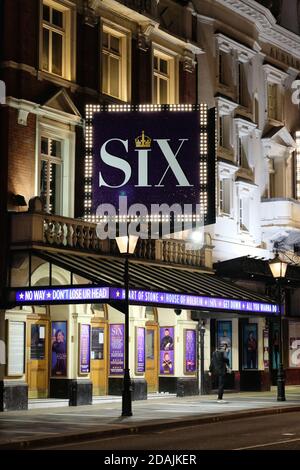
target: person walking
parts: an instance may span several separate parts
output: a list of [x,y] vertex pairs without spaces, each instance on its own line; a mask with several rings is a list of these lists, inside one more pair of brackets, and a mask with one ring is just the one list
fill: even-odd
[[224,346],[222,345],[214,351],[212,356],[211,363],[209,369],[209,375],[212,375],[218,378],[218,398],[217,403],[227,403],[223,399],[224,388],[225,380],[226,373],[229,367],[229,360],[224,353]]

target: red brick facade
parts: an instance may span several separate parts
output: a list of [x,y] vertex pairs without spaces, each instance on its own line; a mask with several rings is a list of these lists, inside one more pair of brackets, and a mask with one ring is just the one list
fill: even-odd
[[10,108],[8,115],[9,122],[8,137],[9,146],[8,147],[9,156],[8,177],[8,209],[17,209],[13,205],[11,199],[11,194],[20,194],[25,197],[26,203],[34,195],[35,179],[35,160],[36,138],[36,116],[32,114],[28,114],[27,124],[26,126],[18,124],[18,110]]

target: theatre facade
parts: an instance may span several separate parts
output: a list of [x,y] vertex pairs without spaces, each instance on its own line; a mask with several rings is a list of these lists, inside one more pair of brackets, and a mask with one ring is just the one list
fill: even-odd
[[[7,342],[7,361],[2,369],[1,410],[26,409],[34,398],[64,399],[71,405],[91,404],[95,396],[120,395],[122,391],[124,359],[124,261],[117,253],[114,241],[107,247],[94,237],[95,225],[81,221],[74,225],[72,240],[57,230],[64,224],[66,235],[70,228],[70,221],[33,212],[12,215],[12,246],[10,260],[10,283],[7,293],[7,308],[1,326]],[[205,392],[210,393],[214,386],[207,374],[211,353],[218,344],[225,344],[232,372],[228,377],[227,387],[236,390],[267,390],[270,386],[269,361],[269,325],[278,314],[278,306],[265,295],[252,292],[216,277],[211,264],[212,247],[208,238],[201,249],[190,252],[183,240],[140,240],[136,250],[136,255],[129,263],[129,297],[130,301],[129,328],[129,361],[134,400],[146,399],[148,395],[161,392],[183,396],[198,394],[203,379]],[[200,375],[200,327],[204,327],[204,375]]]
[[[239,153],[242,147],[228,153],[224,142],[218,146],[218,176],[216,170],[214,107],[218,108],[219,118],[231,113],[243,138],[255,127],[249,124],[249,113],[235,116],[232,90],[222,86],[230,94],[228,100],[212,89],[213,100],[206,95],[206,85],[214,83],[217,73],[203,62],[207,56],[213,60],[226,54],[241,59],[247,66],[254,53],[244,46],[237,48],[238,55],[230,51],[238,45],[218,33],[224,21],[211,28],[210,22],[189,3],[169,0],[133,1],[96,0],[85,2],[70,0],[15,0],[20,8],[14,8],[10,0],[3,0],[0,12],[8,20],[3,23],[0,77],[6,84],[6,105],[1,105],[0,148],[1,152],[0,199],[0,247],[0,411],[26,409],[34,399],[61,399],[71,406],[89,404],[99,396],[122,394],[125,333],[124,278],[124,260],[118,252],[114,237],[102,241],[97,230],[97,205],[104,202],[115,206],[114,194],[104,193],[114,186],[116,195],[121,195],[123,181],[135,177],[131,190],[149,191],[142,201],[156,203],[154,192],[173,176],[160,202],[172,203],[176,194],[186,195],[186,179],[196,177],[197,192],[190,195],[200,202],[203,239],[199,247],[191,247],[184,234],[161,238],[140,238],[133,257],[129,262],[129,363],[134,400],[146,399],[149,394],[166,393],[184,396],[213,391],[215,387],[208,375],[211,354],[218,344],[225,346],[232,372],[228,376],[226,387],[233,390],[268,390],[278,364],[278,343],[276,339],[278,306],[266,293],[265,282],[257,283],[252,290],[241,286],[249,281],[237,267],[238,279],[229,270],[216,273],[213,261],[222,252],[232,258],[248,247],[249,233],[256,228],[257,205],[250,210],[246,203],[255,190],[250,169],[242,167],[232,187],[230,180],[245,159]],[[186,148],[186,135],[193,127],[184,125],[183,112],[200,116],[192,150]],[[115,158],[114,164],[102,171],[93,164],[95,146],[104,163],[110,150]],[[218,235],[233,236],[233,226],[237,232],[231,251],[211,232],[214,227]],[[299,323],[291,320],[290,339],[300,340]],[[214,36],[205,52],[202,35],[205,27]],[[279,86],[284,75],[277,70],[269,75]],[[225,224],[216,226],[216,206],[222,215]],[[234,218],[228,209],[236,193]],[[113,169],[119,171],[117,180],[109,180]],[[210,119],[205,106],[199,104],[200,99],[210,105]],[[220,47],[212,55],[210,46],[214,42]],[[282,135],[289,147],[291,142],[283,128]],[[105,118],[111,123],[104,134]],[[114,138],[113,149],[105,147]],[[256,103],[265,107],[264,101],[257,98]],[[167,124],[178,119],[175,128]],[[295,374],[300,370],[298,365],[291,371]],[[99,119],[96,134],[93,126]],[[253,245],[262,243],[253,238]]]

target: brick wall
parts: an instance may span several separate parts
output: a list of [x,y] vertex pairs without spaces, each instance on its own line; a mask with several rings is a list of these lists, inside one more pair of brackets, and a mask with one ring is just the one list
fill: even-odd
[[36,116],[32,114],[28,115],[27,126],[19,125],[17,121],[18,111],[15,109],[10,108],[8,117],[9,121],[8,139],[9,145],[9,157],[8,180],[8,192],[9,196],[8,205],[8,209],[15,209],[10,202],[10,194],[20,194],[24,196],[27,202],[34,194],[35,168],[35,150],[36,128]]
[[192,72],[185,71],[182,63],[180,63],[179,72],[179,102],[182,103],[194,104],[197,103],[197,68]]
[[7,19],[3,24],[3,51],[1,55],[3,60],[10,60],[36,67],[38,63],[38,48],[39,26],[39,0],[4,0],[3,5],[3,16]]

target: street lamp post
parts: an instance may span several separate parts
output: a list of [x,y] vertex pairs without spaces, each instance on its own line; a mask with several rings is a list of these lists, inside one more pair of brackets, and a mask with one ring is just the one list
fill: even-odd
[[130,236],[117,237],[116,240],[120,253],[125,256],[124,282],[125,290],[125,350],[123,383],[122,398],[122,416],[132,416],[132,405],[131,386],[131,382],[129,364],[129,255],[134,253],[134,252],[138,238],[137,236],[128,235]]
[[284,289],[282,289],[282,281],[285,277],[287,268],[287,263],[286,263],[280,259],[278,252],[276,252],[275,257],[269,263],[270,269],[274,278],[278,281],[278,293],[279,315],[279,363],[277,371],[277,401],[286,401],[285,392],[285,382],[283,366],[283,347],[282,314],[282,306],[284,298]]
[[200,389],[200,394],[203,395],[205,394],[204,379],[204,342],[205,328],[204,321],[199,319],[198,326],[200,341],[200,384],[199,391]]

